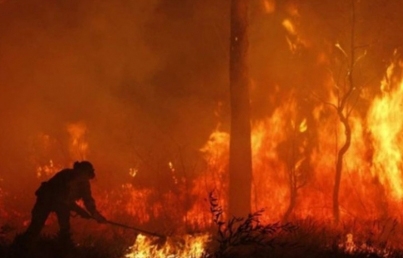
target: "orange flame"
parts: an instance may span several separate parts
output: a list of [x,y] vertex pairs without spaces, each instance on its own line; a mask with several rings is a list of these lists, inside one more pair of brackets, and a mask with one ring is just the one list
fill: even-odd
[[[324,103],[320,103],[313,111],[312,121],[299,117],[297,100],[292,96],[276,109],[271,116],[261,121],[254,122],[252,129],[253,185],[252,202],[254,209],[266,209],[264,220],[277,220],[282,218],[290,206],[291,191],[295,191],[295,201],[292,212],[296,218],[314,217],[324,219],[332,219],[332,194],[337,153],[345,137],[336,109]],[[344,158],[343,173],[340,192],[340,203],[343,218],[361,217],[363,219],[374,219],[387,215],[401,217],[397,211],[398,203],[403,197],[403,178],[401,173],[402,163],[403,117],[401,106],[403,106],[403,81],[391,72],[395,67],[388,69],[388,77],[382,83],[383,95],[374,99],[366,117],[361,116],[356,110],[352,109],[349,115],[349,123],[352,130],[351,145]],[[206,172],[196,182],[193,194],[206,196],[208,190],[218,189],[223,190],[220,197],[224,200],[222,204],[224,208],[226,204],[228,145],[229,136],[225,132],[215,131],[202,149],[207,165]],[[201,207],[195,204],[189,214],[200,217]],[[330,95],[333,103],[337,103],[336,96]],[[313,134],[317,139],[311,139]],[[403,69],[400,63],[398,68]]]
[[78,123],[72,123],[67,126],[67,130],[70,135],[71,142],[70,145],[70,151],[71,155],[74,160],[80,160],[86,159],[86,156],[88,148],[88,144],[85,139],[86,134],[87,132],[87,128],[85,124],[80,122]]
[[210,238],[209,234],[197,235],[185,235],[179,239],[174,239],[168,238],[164,245],[160,246],[154,243],[153,239],[152,239],[140,234],[137,238],[134,244],[130,249],[130,253],[124,256],[130,258],[165,258],[169,257],[176,258],[201,257],[205,252],[205,248]]
[[390,190],[392,195],[396,200],[401,201],[403,197],[403,180],[401,172],[402,166],[402,150],[400,146],[402,145],[403,115],[402,109],[403,101],[403,80],[393,85],[392,75],[391,71],[395,68],[393,63],[388,69],[387,76],[382,82],[381,88],[382,92],[381,96],[375,99],[368,114],[368,124],[370,133],[371,133],[374,146],[373,163],[371,171],[375,177],[379,179],[381,184],[386,188]]

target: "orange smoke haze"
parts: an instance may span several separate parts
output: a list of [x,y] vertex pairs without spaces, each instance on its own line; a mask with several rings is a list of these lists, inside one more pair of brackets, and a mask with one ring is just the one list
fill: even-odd
[[[83,158],[82,153],[71,153],[71,126],[81,125],[85,127],[85,132],[82,136],[88,145],[85,158],[90,159],[96,166],[100,181],[123,183],[130,168],[141,162],[137,154],[155,157],[150,163],[163,159],[164,165],[182,148],[193,155],[203,143],[216,123],[216,118],[213,114],[217,101],[226,97],[226,26],[219,11],[225,4],[188,3],[153,1],[128,2],[105,1],[101,3],[83,3],[79,1],[3,1],[0,6],[0,31],[2,38],[0,43],[1,81],[0,109],[1,119],[0,177],[5,180],[4,185],[12,189],[32,184],[32,177],[37,166],[43,166],[51,161],[57,166],[71,166],[71,162],[78,158]],[[155,174],[146,180],[156,180]]]

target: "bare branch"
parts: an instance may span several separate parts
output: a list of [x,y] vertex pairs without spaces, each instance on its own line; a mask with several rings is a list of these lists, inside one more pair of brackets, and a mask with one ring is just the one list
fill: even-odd
[[318,100],[325,104],[330,106],[336,109],[337,111],[338,107],[336,105],[330,102],[325,101],[313,92],[310,92],[312,95],[314,97]]

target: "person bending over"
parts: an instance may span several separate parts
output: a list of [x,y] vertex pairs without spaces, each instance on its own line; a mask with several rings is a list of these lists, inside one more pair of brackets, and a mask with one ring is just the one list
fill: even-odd
[[[96,209],[95,201],[91,193],[90,182],[95,176],[95,171],[92,164],[88,161],[74,162],[73,168],[66,168],[55,174],[52,178],[47,181],[42,183],[35,193],[37,200],[31,212],[32,216],[30,224],[22,236],[26,243],[31,242],[38,238],[47,218],[51,212],[55,212],[57,216],[59,227],[59,240],[64,244],[73,244],[70,232],[70,212],[73,211],[84,218],[92,218],[101,223],[106,223],[107,221]],[[85,210],[75,202],[82,200],[85,207]]]

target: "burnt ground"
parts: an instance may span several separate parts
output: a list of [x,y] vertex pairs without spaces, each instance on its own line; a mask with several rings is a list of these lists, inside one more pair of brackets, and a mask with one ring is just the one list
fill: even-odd
[[0,248],[0,257],[9,258],[76,258],[99,258],[120,257],[124,257],[127,248],[127,244],[120,244],[116,242],[110,243],[96,241],[78,244],[70,245],[65,245],[59,242],[57,238],[53,236],[42,236],[38,241],[38,242],[30,246],[21,245],[18,241],[8,242],[2,241]]
[[[276,242],[270,247],[257,244],[253,244],[227,247],[229,248],[221,251],[217,249],[217,245],[214,244],[207,248],[208,254],[204,254],[201,258],[272,258],[303,258],[339,258],[346,257],[355,258],[368,257],[377,258],[383,257],[394,258],[403,257],[403,253],[396,251],[381,252],[377,251],[363,250],[347,251],[337,247],[324,248],[324,246],[305,245],[302,243],[287,243]],[[115,242],[89,241],[71,246],[64,246],[58,242],[57,238],[50,236],[42,236],[36,245],[29,247],[31,248],[24,247],[15,243],[10,243],[3,238],[0,244],[0,257],[9,258],[105,258],[124,258],[128,252],[128,243],[120,242]],[[184,258],[177,256],[168,256],[166,257]]]

